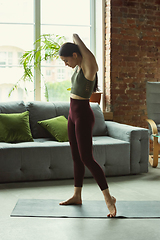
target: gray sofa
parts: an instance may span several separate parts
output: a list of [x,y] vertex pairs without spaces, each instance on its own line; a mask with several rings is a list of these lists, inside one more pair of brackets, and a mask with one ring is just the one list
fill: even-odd
[[[59,142],[53,139],[49,133],[36,122],[62,115],[67,118],[69,111],[69,103],[59,102],[25,102],[0,102],[0,113],[21,113],[29,110],[30,126],[34,142],[7,143],[5,142],[0,142],[0,182],[2,183],[6,182],[29,181],[42,180],[65,179],[73,178],[73,165],[69,142]],[[148,130],[143,128],[134,127],[110,121],[105,121],[101,110],[98,104],[94,103],[90,103],[95,116],[95,123],[93,131],[93,155],[104,171],[106,176],[113,176],[145,173],[148,171],[149,139],[148,134]],[[86,168],[85,177],[92,177],[90,171]]]

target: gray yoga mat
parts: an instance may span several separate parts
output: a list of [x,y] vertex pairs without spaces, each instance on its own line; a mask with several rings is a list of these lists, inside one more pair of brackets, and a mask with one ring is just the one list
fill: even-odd
[[[84,200],[82,205],[76,205],[60,206],[59,204],[60,200],[44,199],[19,199],[11,214],[11,217],[33,217],[56,218],[107,218],[108,210],[104,201],[86,201]],[[115,217],[122,218],[160,218],[160,201],[117,201],[116,205],[117,209],[117,216]]]

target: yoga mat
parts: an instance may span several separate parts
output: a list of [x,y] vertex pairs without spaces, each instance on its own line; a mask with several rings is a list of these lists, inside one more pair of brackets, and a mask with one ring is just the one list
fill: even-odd
[[[74,205],[60,206],[59,203],[62,200],[44,199],[19,199],[11,214],[11,217],[33,217],[56,218],[107,218],[108,210],[106,205],[104,201],[92,201],[84,200],[82,205]],[[116,205],[117,209],[117,218],[160,218],[160,201],[117,201]]]

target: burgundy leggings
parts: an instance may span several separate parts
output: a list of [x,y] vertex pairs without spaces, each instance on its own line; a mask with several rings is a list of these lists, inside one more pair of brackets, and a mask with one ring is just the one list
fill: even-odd
[[83,185],[83,181],[85,170],[85,166],[90,170],[92,174],[99,186],[101,190],[107,189],[108,187],[104,173],[101,167],[100,166],[95,160],[93,156],[92,143],[92,131],[94,124],[94,115],[89,103],[89,100],[81,100],[73,99],[71,98],[69,114],[68,121],[68,132],[72,155],[74,163],[74,175],[75,187],[82,187]]

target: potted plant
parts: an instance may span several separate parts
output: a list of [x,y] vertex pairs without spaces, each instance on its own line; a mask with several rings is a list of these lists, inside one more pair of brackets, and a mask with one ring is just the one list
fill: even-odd
[[[9,94],[9,96],[11,95],[12,91],[13,91],[18,88],[20,81],[24,81],[24,82],[28,81],[33,82],[34,74],[34,69],[38,69],[39,70],[41,75],[42,75],[41,70],[41,65],[42,61],[57,59],[60,47],[64,42],[66,37],[53,34],[42,34],[39,39],[34,42],[34,49],[27,51],[25,51],[20,60],[20,64],[22,65],[24,69],[24,73],[23,75],[16,83],[12,88]],[[25,87],[25,91],[27,92],[27,90]]]

